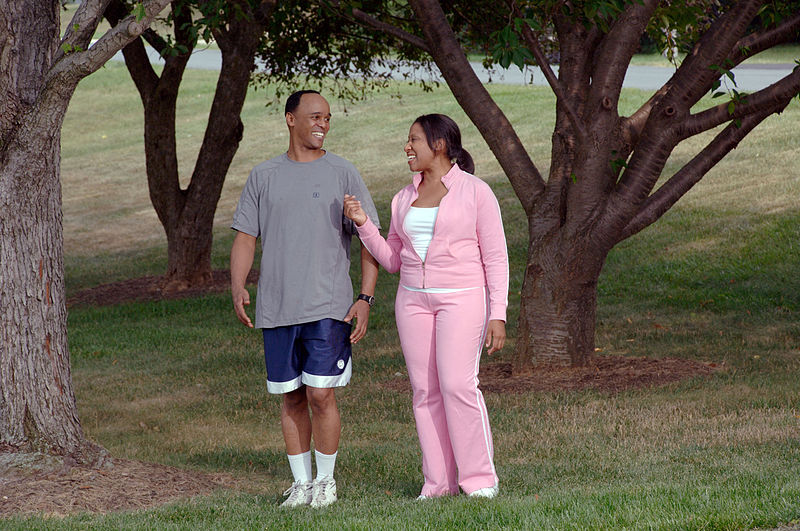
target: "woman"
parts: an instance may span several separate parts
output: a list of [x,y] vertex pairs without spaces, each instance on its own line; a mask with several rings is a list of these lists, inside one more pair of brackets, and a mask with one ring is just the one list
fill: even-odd
[[441,114],[421,115],[411,126],[405,151],[410,169],[415,172],[412,183],[401,190],[392,200],[391,226],[386,241],[366,215],[355,197],[345,195],[344,212],[356,225],[363,244],[388,272],[400,272],[400,282],[395,303],[397,327],[413,391],[413,408],[422,452],[424,483],[419,499],[458,494],[460,488],[470,496],[494,498],[498,492],[498,479],[494,468],[492,438],[484,399],[477,386],[479,359],[484,341],[490,355],[504,345],[508,282],[508,257],[499,206],[489,186],[471,174],[475,170],[472,158],[461,146],[461,135],[455,121]]

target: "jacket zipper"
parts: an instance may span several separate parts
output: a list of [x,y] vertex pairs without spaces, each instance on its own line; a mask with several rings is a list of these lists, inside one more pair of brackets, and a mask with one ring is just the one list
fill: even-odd
[[443,197],[438,207],[436,218],[434,221],[434,224],[432,233],[431,240],[428,247],[428,252],[426,252],[426,256],[425,260],[422,260],[422,289],[426,289],[426,262],[430,252],[430,245],[433,241],[435,234],[435,229],[438,222],[439,215],[441,208],[441,202],[445,198]]
[[[425,260],[421,260],[422,266],[422,289],[426,289],[426,274],[425,265],[430,249],[430,243],[427,251]],[[441,202],[445,199],[442,197],[439,205],[432,233],[431,242],[432,243],[435,233],[435,229],[438,222],[439,214],[441,207]],[[419,196],[418,190],[415,190],[415,195],[409,204],[409,211],[413,203]],[[449,193],[449,189],[445,186],[448,191]],[[407,216],[408,210],[406,214]],[[413,244],[412,247],[413,250]]]

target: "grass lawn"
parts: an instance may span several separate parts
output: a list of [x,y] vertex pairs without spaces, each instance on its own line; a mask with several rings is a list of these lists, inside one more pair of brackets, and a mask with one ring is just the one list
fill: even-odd
[[[236,475],[248,488],[179,502],[153,510],[104,515],[15,518],[0,521],[3,529],[510,529],[748,529],[800,523],[800,217],[800,140],[796,133],[800,107],[795,100],[781,116],[768,119],[657,224],[612,250],[599,283],[597,345],[602,354],[686,358],[714,362],[724,368],[708,378],[610,395],[596,392],[487,394],[502,492],[497,500],[449,499],[415,503],[421,484],[420,458],[408,394],[392,391],[383,384],[406,377],[395,330],[392,302],[398,279],[382,271],[368,336],[354,350],[355,369],[352,384],[338,394],[344,424],[336,472],[341,501],[327,510],[280,511],[277,506],[290,478],[278,421],[279,399],[267,394],[259,334],[238,324],[225,293],[194,299],[69,310],[70,347],[80,416],[87,433],[115,456]],[[165,238],[148,199],[144,171],[141,106],[123,65],[112,63],[80,84],[64,125],[62,165],[67,292],[145,274],[161,274],[165,267]],[[333,126],[326,147],[359,166],[386,222],[391,196],[409,180],[402,148],[411,120],[423,112],[445,112],[462,125],[465,145],[474,155],[478,175],[491,183],[502,205],[512,264],[509,334],[514,337],[526,243],[526,221],[509,185],[483,141],[445,88],[428,93],[399,84],[394,95],[381,94],[359,104],[333,103]],[[216,217],[214,265],[225,268],[232,235],[227,224],[251,166],[285,150],[287,142],[282,116],[264,107],[264,91],[249,96],[244,113],[245,136],[225,184]],[[510,118],[541,170],[546,174],[553,120],[553,97],[545,88],[490,86],[490,90]],[[213,72],[187,71],[177,120],[180,164],[189,175],[202,136],[215,79]],[[701,138],[676,150],[665,173],[669,175],[698,152]],[[649,95],[626,90],[620,106],[628,113]],[[495,357],[509,360],[512,346]]]

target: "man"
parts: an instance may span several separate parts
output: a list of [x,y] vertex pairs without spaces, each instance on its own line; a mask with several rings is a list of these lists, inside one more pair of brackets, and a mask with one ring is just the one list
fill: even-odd
[[[323,143],[330,127],[330,106],[317,91],[304,90],[293,93],[286,102],[285,118],[289,131],[289,147],[286,153],[258,165],[253,169],[243,190],[234,217],[232,228],[238,231],[231,252],[231,277],[233,305],[239,320],[248,327],[254,326],[244,309],[250,302],[245,280],[253,262],[257,237],[261,237],[262,254],[256,304],[255,327],[263,329],[268,392],[282,395],[281,424],[294,483],[285,493],[284,507],[307,505],[322,507],[337,501],[336,486],[333,474],[341,427],[333,388],[347,385],[351,375],[351,345],[365,336],[378,270],[377,263],[363,247],[361,253],[361,292],[354,304],[349,269],[350,240],[356,231],[351,221],[343,216],[344,194],[357,195],[371,219],[378,221],[375,207],[359,173],[351,163],[323,149]],[[312,463],[310,449],[313,434],[318,475],[311,481]]]

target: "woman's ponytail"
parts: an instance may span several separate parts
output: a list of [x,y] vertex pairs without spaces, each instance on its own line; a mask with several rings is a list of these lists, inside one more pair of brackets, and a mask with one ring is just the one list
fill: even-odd
[[473,159],[467,150],[462,148],[459,153],[455,160],[459,167],[464,171],[471,174],[474,173],[475,168]]

